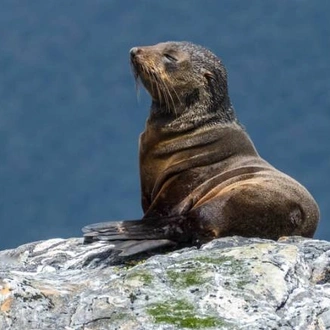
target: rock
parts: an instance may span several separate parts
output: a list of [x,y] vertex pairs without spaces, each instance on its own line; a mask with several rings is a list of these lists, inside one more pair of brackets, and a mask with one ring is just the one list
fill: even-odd
[[14,249],[0,252],[0,330],[61,329],[67,330],[90,329],[138,329],[284,329],[330,329],[330,242],[295,237],[283,238],[279,243],[269,240],[229,237],[212,241],[199,249],[188,248],[162,255],[157,255],[135,263],[131,260],[123,260],[111,253],[111,245],[100,242],[84,246],[81,239],[55,239],[27,244]]

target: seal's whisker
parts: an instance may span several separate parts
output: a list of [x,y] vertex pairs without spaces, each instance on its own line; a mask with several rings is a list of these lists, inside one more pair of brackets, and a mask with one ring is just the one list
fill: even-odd
[[[176,116],[177,116],[175,104],[175,102],[174,102],[172,94],[171,94],[167,84],[166,85],[165,81],[163,81],[164,88],[166,89],[166,94],[169,95],[170,101],[171,101],[173,110]],[[169,111],[171,110],[169,109],[168,109]]]
[[[182,105],[182,103],[179,96],[176,91],[174,87],[169,84],[166,83],[166,87],[171,97],[173,106],[173,110],[175,114],[176,115],[177,115],[176,111],[175,102],[174,102],[172,94],[170,92],[170,88],[173,91],[176,97],[176,98],[180,105]],[[165,81],[164,84],[165,86]]]
[[165,108],[167,108],[168,101],[166,93],[164,90],[162,83],[162,81],[159,77],[158,74],[154,73],[155,84],[156,84],[159,93],[159,97],[160,101],[165,103]]
[[160,99],[160,101],[162,97],[159,85],[157,81],[157,76],[155,72],[150,71],[151,77],[153,78],[152,85],[153,86],[155,85],[157,93],[158,99]]
[[[155,91],[155,87],[153,82],[151,78],[150,80],[152,81],[150,81],[151,89],[152,94],[154,94]],[[146,73],[148,76],[149,77],[153,77],[153,75],[152,71],[148,68],[146,68]]]
[[163,80],[160,79],[159,82],[162,87],[163,93],[165,100],[165,106],[167,111],[170,112],[171,108],[170,107],[170,101],[172,101],[170,93],[169,93],[167,88],[166,85]]
[[138,84],[138,80],[139,76],[137,71],[133,63],[131,62],[130,63],[131,69],[135,82],[135,84],[136,88]]
[[[173,107],[174,109],[174,101],[173,101],[171,93],[170,93],[168,88],[165,83],[163,79],[157,75],[156,77],[157,81],[157,83],[160,87],[162,91],[163,96],[165,104],[165,109],[169,112],[171,112],[170,101],[172,102]],[[174,110],[175,112],[175,109]]]

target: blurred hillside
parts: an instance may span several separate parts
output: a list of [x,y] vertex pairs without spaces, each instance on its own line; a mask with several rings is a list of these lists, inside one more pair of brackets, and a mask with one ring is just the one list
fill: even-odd
[[13,247],[26,242],[54,237],[80,236],[80,227],[89,223],[114,219],[135,219],[141,216],[137,149],[139,133],[143,130],[149,107],[149,97],[142,91],[138,102],[128,60],[128,50],[133,46],[150,44],[170,40],[187,40],[207,46],[223,59],[228,71],[231,98],[240,120],[246,127],[257,147],[260,154],[275,166],[296,178],[310,190],[319,203],[323,220],[315,237],[330,240],[330,145],[330,26],[329,22],[330,2],[301,0],[253,1],[214,1],[202,2],[194,0],[168,1],[68,0],[2,0],[0,15],[0,185],[1,189],[0,210],[1,227],[0,236],[0,249]]

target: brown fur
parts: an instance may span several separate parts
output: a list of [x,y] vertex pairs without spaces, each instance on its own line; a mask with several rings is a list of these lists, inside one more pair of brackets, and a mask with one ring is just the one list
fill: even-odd
[[[297,235],[312,237],[316,229],[319,218],[318,206],[307,190],[292,178],[277,170],[259,156],[251,140],[236,118],[228,93],[226,70],[221,62],[214,54],[202,47],[187,42],[169,42],[146,47],[136,47],[131,50],[131,61],[136,80],[140,80],[150,94],[152,99],[150,114],[145,129],[140,138],[140,173],[142,196],[142,206],[145,214],[141,222],[123,222],[114,230],[115,223],[107,223],[101,234],[97,232],[100,227],[89,227],[89,236],[96,239],[109,229],[108,238],[113,234],[118,239],[164,239],[191,244],[199,244],[217,237],[236,235],[277,239],[282,236]],[[118,235],[119,230],[127,236]]]

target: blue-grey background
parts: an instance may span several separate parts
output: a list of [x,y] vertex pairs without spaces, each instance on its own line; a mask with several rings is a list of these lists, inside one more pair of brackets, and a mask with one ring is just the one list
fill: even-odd
[[221,1],[175,0],[163,1],[77,0],[0,0],[0,11],[0,248],[10,248],[29,241],[58,237],[80,236],[80,227],[89,223],[115,219],[135,219],[141,217],[138,165],[138,138],[148,114],[149,98],[143,91],[138,102],[128,60],[128,51],[132,46],[152,44],[168,40],[187,40],[207,46],[222,58],[229,73],[229,85],[232,102],[242,123],[246,126],[261,155],[277,167],[296,178],[308,188],[319,202],[323,218],[315,237],[330,240],[329,174],[330,170],[330,1],[288,0]]

